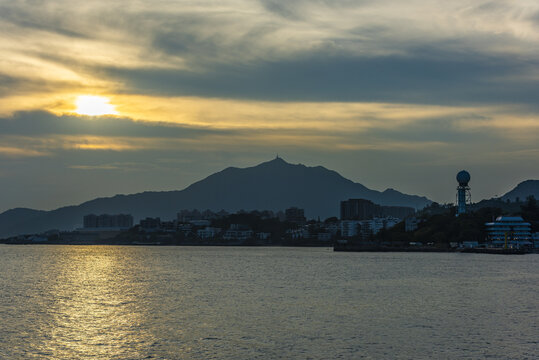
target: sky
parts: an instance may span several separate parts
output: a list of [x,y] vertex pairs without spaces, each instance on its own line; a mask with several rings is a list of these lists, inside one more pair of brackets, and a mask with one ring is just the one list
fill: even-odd
[[0,0],[0,203],[0,212],[17,206],[48,210],[106,196],[153,190],[179,190],[227,166],[246,167],[273,159],[277,153],[288,162],[329,168],[374,190],[393,188],[406,193],[422,195],[440,203],[455,202],[456,173],[463,168],[471,172],[472,201],[503,195],[521,181],[539,178],[539,2],[535,0],[452,1],[428,0],[308,0],[133,1],[31,0]]

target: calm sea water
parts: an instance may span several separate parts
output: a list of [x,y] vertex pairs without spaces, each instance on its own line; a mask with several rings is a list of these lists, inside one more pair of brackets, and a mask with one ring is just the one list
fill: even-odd
[[0,246],[0,359],[291,359],[480,359],[539,359],[539,255],[511,256],[466,254],[400,253],[336,253],[326,248],[264,248],[73,246]]

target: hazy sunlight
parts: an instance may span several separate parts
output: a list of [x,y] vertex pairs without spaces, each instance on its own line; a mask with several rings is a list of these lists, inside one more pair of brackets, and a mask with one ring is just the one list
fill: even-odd
[[75,111],[77,114],[84,115],[96,116],[103,115],[114,115],[118,114],[114,106],[109,103],[110,101],[107,97],[96,96],[82,95],[77,98],[75,103],[77,107]]

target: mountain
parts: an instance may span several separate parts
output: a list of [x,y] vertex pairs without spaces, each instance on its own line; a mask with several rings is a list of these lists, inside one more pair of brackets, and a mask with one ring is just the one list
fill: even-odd
[[159,217],[163,219],[175,219],[178,211],[182,209],[208,209],[216,211],[223,209],[232,212],[242,209],[247,210],[283,210],[294,205],[305,209],[306,218],[338,216],[340,201],[352,198],[364,198],[381,205],[406,206],[420,209],[432,202],[424,197],[404,194],[390,188],[382,192],[373,190],[345,178],[336,172],[320,166],[310,167],[288,163],[279,157],[250,168],[229,167],[189,186],[185,189],[180,191],[148,192],[95,199],[76,206],[63,207],[52,211],[40,211],[28,209],[13,209],[0,214],[0,238],[23,233],[37,233],[52,229],[70,230],[82,226],[83,215],[94,213],[99,214],[131,213],[136,220],[147,217]]
[[507,200],[516,201],[517,197],[521,201],[525,201],[528,196],[533,195],[537,199],[539,199],[539,180],[527,180],[520,183],[512,190],[508,192],[502,196],[502,200]]

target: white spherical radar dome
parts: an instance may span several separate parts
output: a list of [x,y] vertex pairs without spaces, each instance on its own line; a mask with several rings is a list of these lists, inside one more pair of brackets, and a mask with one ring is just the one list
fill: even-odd
[[467,171],[463,170],[457,174],[456,179],[459,184],[459,185],[467,186],[471,178],[470,174]]

